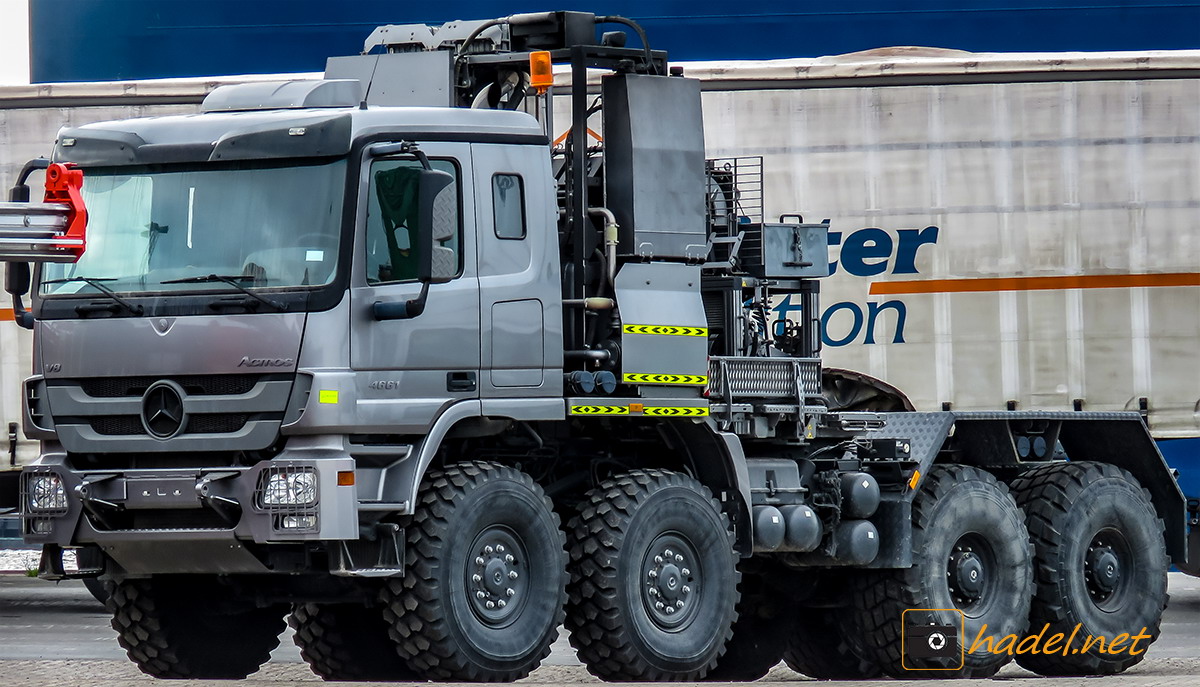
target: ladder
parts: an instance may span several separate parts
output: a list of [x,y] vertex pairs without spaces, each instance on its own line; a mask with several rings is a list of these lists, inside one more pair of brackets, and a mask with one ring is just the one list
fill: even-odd
[[46,186],[44,202],[38,203],[20,202],[0,202],[0,262],[76,262],[85,251],[87,214],[80,191],[83,181],[83,172],[69,164],[51,163],[46,170]]

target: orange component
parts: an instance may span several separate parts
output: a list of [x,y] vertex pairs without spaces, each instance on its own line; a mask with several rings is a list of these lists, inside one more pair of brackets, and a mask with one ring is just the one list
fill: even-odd
[[546,89],[553,85],[553,74],[551,58],[551,53],[548,51],[535,51],[530,54],[530,84],[536,89],[539,94],[545,93]]
[[920,470],[914,470],[912,475],[908,483],[910,490],[915,490],[919,482],[921,475]]
[[77,259],[86,251],[86,235],[87,211],[81,193],[83,182],[83,171],[75,168],[74,163],[51,163],[46,170],[44,201],[48,203],[62,203],[69,206],[67,230],[61,238],[69,242],[63,247]]
[[640,403],[629,403],[629,412],[644,412],[644,404]]
[[337,474],[337,482],[338,486],[355,486],[355,472],[351,471],[339,471]]

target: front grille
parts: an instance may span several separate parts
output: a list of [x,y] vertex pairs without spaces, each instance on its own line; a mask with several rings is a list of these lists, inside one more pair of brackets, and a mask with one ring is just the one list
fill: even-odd
[[86,395],[96,398],[138,397],[143,395],[151,385],[164,379],[169,379],[180,385],[190,395],[238,395],[248,393],[263,376],[253,374],[202,376],[204,375],[181,376],[164,378],[147,376],[94,378],[79,380],[79,385]]
[[104,416],[91,418],[89,422],[92,429],[98,434],[108,436],[124,436],[145,434],[145,429],[139,416]]
[[[249,420],[249,415],[242,413],[218,413],[212,414],[196,415],[189,417],[184,433],[191,434],[225,434],[241,430]],[[130,436],[146,434],[141,418],[137,416],[105,416],[89,418],[89,424],[96,433],[106,436]]]
[[195,415],[190,417],[185,431],[190,434],[220,434],[236,432],[242,429],[249,419],[248,414],[236,413],[219,413],[215,414]]

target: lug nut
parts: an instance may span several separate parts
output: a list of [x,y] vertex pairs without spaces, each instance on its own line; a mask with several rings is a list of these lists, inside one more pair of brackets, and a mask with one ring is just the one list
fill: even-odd
[[489,600],[489,601],[486,602],[486,607],[489,609],[494,609],[496,605],[495,602]]
[[647,574],[648,578],[653,579],[657,578],[658,576],[658,571],[654,569],[650,569]]
[[665,606],[664,602],[658,601],[660,602],[656,602],[655,607],[658,610],[664,610]]
[[494,550],[492,546],[489,545],[484,547],[484,553],[487,554],[492,554]]
[[682,588],[682,592],[683,594],[687,594],[691,593],[691,589],[690,586],[684,585]]
[[479,566],[480,566],[484,565],[485,561],[482,557],[476,557],[475,560],[475,564]]
[[688,568],[685,567],[681,569],[681,574],[685,576],[690,576],[691,572]]
[[668,558],[672,557],[674,555],[673,554],[672,550],[668,549],[667,548],[664,552],[664,556]]
[[676,602],[676,607],[681,610],[684,606],[684,602],[680,600]]
[[659,591],[658,589],[654,587],[650,587],[648,590],[648,594],[653,597],[657,597],[659,595]]
[[477,598],[482,600],[486,598],[486,593],[482,591],[477,591],[476,594]]
[[663,562],[663,557],[659,555],[656,555],[654,559],[655,563],[661,565]]
[[506,595],[511,598],[515,595],[515,590],[512,588],[507,588],[506,591]]
[[682,555],[678,554],[674,555],[674,560],[677,562],[682,562],[684,559]]
[[506,601],[502,599],[496,602],[497,607],[500,608],[504,608],[506,605]]
[[505,549],[506,548],[502,545],[497,545],[495,549],[497,553],[504,553]]
[[481,575],[475,573],[472,577],[472,581],[475,583],[479,583],[483,580],[482,579]]
[[668,606],[666,609],[666,613],[668,614],[672,614],[676,611],[674,606]]
[[515,559],[511,554],[507,554],[505,557],[505,563],[510,564],[514,563]]
[[517,571],[509,571],[508,575],[510,579],[514,580],[518,579],[519,575],[518,575]]

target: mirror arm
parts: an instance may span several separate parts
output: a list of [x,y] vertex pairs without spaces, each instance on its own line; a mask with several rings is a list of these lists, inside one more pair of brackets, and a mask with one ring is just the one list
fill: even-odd
[[423,282],[417,299],[397,302],[375,302],[372,306],[372,315],[376,321],[402,319],[412,319],[422,314],[425,308],[429,289],[429,281]]
[[34,323],[34,317],[32,313],[26,310],[22,302],[21,294],[12,294],[12,303],[14,316],[14,320],[18,326],[29,330],[33,329]]

